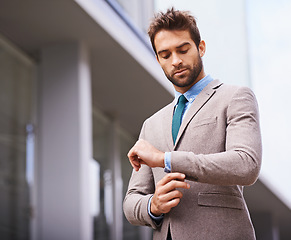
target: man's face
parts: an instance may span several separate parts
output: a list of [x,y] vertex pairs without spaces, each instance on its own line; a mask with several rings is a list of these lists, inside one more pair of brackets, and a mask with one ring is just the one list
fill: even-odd
[[160,30],[156,35],[154,41],[157,53],[157,58],[165,74],[169,80],[173,83],[176,90],[182,93],[186,92],[189,89],[197,82],[205,76],[203,69],[203,66],[201,58],[204,54],[205,49],[205,45],[204,41],[201,41],[199,47],[199,52],[194,42],[191,38],[189,31],[185,30]]

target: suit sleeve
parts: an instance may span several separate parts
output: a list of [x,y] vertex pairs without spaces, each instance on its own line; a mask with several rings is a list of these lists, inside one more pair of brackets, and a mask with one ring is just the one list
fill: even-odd
[[[154,194],[155,186],[153,174],[151,168],[146,165],[142,165],[139,171],[137,172],[133,170],[126,195],[123,203],[123,207],[124,213],[127,219],[131,224],[135,225],[139,225],[150,226],[155,229],[159,228],[149,215],[147,210],[148,208],[148,204],[150,197]],[[144,139],[144,135],[145,123],[144,124],[141,131],[140,138]]]
[[172,172],[181,172],[186,174],[186,179],[205,183],[219,185],[251,185],[257,180],[260,170],[262,154],[261,139],[259,120],[258,107],[256,99],[252,91],[248,88],[239,88],[233,95],[227,107],[226,116],[226,128],[225,151],[223,152],[208,154],[196,154],[192,152],[174,151],[171,154],[171,166]]

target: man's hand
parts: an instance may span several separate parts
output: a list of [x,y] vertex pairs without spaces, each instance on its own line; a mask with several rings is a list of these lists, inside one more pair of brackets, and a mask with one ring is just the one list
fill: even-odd
[[185,178],[185,174],[177,173],[169,173],[158,182],[156,188],[155,192],[151,201],[151,203],[150,210],[153,215],[158,216],[162,214],[163,213],[168,213],[171,209],[179,204],[180,200],[183,196],[181,192],[176,189],[176,188],[180,188],[189,189],[190,187],[189,183],[184,182]]
[[145,164],[149,166],[150,167],[164,167],[164,152],[162,152],[157,149],[149,143],[146,141],[141,139],[136,142],[136,143],[131,149],[128,154],[128,157],[131,164],[133,168],[137,171],[141,168],[141,164]]

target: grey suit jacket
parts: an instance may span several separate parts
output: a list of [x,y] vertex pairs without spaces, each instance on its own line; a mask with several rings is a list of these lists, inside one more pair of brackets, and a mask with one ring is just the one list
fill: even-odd
[[166,238],[169,225],[173,239],[182,240],[195,239],[200,240],[240,240],[255,239],[254,231],[243,195],[243,186],[252,184],[257,180],[261,164],[261,140],[257,102],[253,93],[249,88],[231,86],[223,84],[216,79],[205,87],[192,104],[183,121],[177,137],[176,143],[174,146],[171,134],[171,124],[174,108],[174,101],[145,121],[141,131],[140,138],[147,140],[158,149],[165,152],[171,152],[171,166],[172,172],[180,172],[186,174],[186,180],[191,185],[191,189],[181,189],[183,196],[180,203],[167,214],[165,214],[162,224],[158,227],[148,214],[147,207],[149,199],[153,194],[157,183],[165,174],[162,168],[151,168],[143,164],[138,172],[133,171],[124,201],[124,213],[131,224],[151,226],[154,230],[154,239],[160,240]]

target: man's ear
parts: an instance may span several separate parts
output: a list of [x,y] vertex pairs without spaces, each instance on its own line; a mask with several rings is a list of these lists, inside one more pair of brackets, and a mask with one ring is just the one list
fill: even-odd
[[158,56],[159,55],[155,55],[156,56],[156,60],[157,60],[159,64],[160,62]]
[[198,50],[199,48],[199,53],[200,57],[203,57],[205,53],[206,49],[206,45],[204,40],[201,40],[199,44]]

